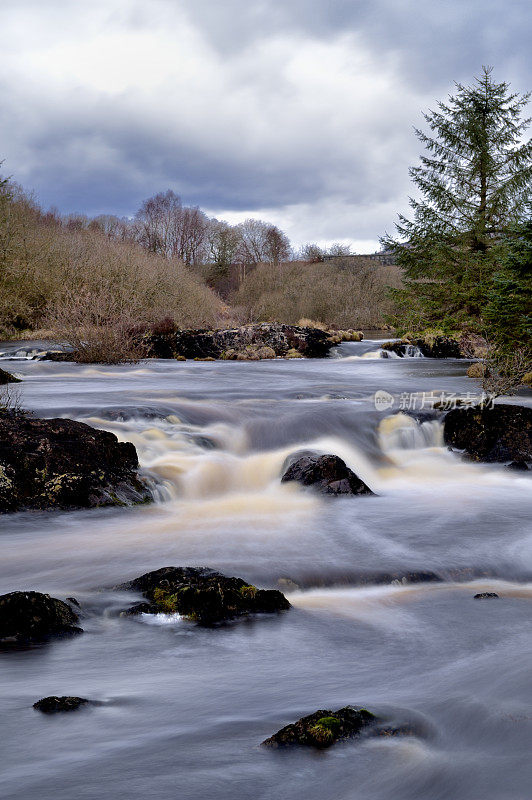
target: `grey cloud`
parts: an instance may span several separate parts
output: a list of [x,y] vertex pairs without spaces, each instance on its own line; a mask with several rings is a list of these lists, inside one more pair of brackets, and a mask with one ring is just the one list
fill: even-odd
[[414,0],[291,0],[283,3],[273,0],[250,3],[246,0],[225,0],[224,4],[211,0],[185,0],[188,13],[209,35],[213,43],[229,54],[241,48],[252,47],[260,38],[287,33],[309,35],[321,39],[352,31],[358,33],[374,52],[380,53],[384,60],[393,57],[408,79],[422,85],[447,84],[450,79],[466,80],[484,64],[491,64],[506,72],[510,70],[514,79],[526,78],[530,71],[530,40],[532,32],[532,17],[528,0],[441,0],[437,2]]
[[[294,230],[299,239],[375,239],[393,224],[395,210],[403,210],[410,187],[407,170],[419,152],[410,126],[420,123],[420,111],[445,96],[453,78],[469,81],[483,62],[496,64],[496,78],[512,80],[520,91],[528,87],[530,21],[525,0],[422,3],[412,0],[288,0],[282,4],[275,0],[153,0],[148,6],[136,0],[99,1],[96,17],[92,5],[75,8],[69,0],[48,0],[45,11],[38,0],[4,0],[3,14],[16,16],[22,5],[38,27],[40,21],[64,19],[64,41],[86,29],[136,36],[149,29],[156,37],[181,24],[180,12],[185,8],[199,42],[207,42],[205,63],[200,59],[196,68],[208,71],[202,86],[209,86],[209,70],[224,72],[219,92],[207,95],[203,109],[195,87],[179,86],[177,111],[162,73],[160,85],[140,92],[134,84],[110,95],[105,85],[63,84],[63,76],[53,75],[46,84],[29,71],[23,80],[4,70],[0,127],[7,172],[35,191],[44,206],[56,205],[63,211],[132,214],[145,196],[172,187],[188,202],[223,213],[255,213],[268,208],[282,228],[284,215],[295,217]],[[277,43],[283,40],[286,52],[313,54],[321,42],[356,52],[363,45],[367,62],[358,82],[356,74],[338,97],[338,107],[322,107],[323,86],[313,100],[313,80],[320,81],[320,68],[300,84],[277,63]],[[25,46],[26,30],[15,26],[9,52]],[[341,58],[335,66],[339,86],[345,78]],[[348,92],[361,90],[361,101]],[[217,56],[209,61],[209,46]],[[316,59],[329,57],[326,49]]]

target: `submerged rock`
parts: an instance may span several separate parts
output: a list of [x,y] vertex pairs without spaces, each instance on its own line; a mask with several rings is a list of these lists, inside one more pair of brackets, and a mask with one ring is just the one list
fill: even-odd
[[288,467],[281,478],[282,482],[296,481],[306,486],[312,486],[322,493],[334,495],[367,495],[374,494],[364,482],[351,470],[347,466],[343,460],[335,455],[303,455]]
[[532,462],[532,408],[507,404],[497,404],[491,408],[478,406],[453,409],[444,418],[444,437],[446,444],[464,451],[475,461],[490,462]]
[[426,735],[429,731],[428,726],[421,719],[411,722],[397,722],[383,719],[364,708],[352,706],[346,706],[335,711],[327,710],[319,710],[284,727],[261,744],[273,748],[282,748],[294,746],[303,746],[324,749],[337,743],[366,734],[371,736]]
[[15,413],[2,413],[0,417],[0,513],[25,509],[61,509],[147,502],[151,497],[147,488],[137,476],[138,460],[134,445],[130,443],[119,443],[115,435],[69,419],[39,419]]
[[340,740],[356,737],[367,728],[376,725],[379,720],[375,715],[363,708],[347,706],[336,711],[324,710],[319,710],[284,727],[263,742],[263,745],[274,748],[298,745],[320,748],[328,748]]
[[76,625],[79,618],[72,608],[64,602],[43,593],[32,591],[16,591],[0,596],[0,641],[8,641],[25,642],[44,639],[52,635],[61,634],[81,633],[82,629]]
[[474,599],[499,599],[499,595],[493,592],[482,592],[484,593],[479,593],[474,596]]
[[128,615],[143,613],[153,614],[164,613],[177,613],[204,626],[232,619],[240,616],[261,613],[273,613],[289,609],[291,604],[279,590],[261,590],[239,578],[225,576],[208,568],[178,567],[164,567],[158,570],[147,573],[118,587],[120,589],[135,590],[141,592],[148,602],[138,603],[124,613]]
[[225,330],[173,330],[160,333],[148,333],[143,336],[143,341],[151,357],[162,358],[174,358],[181,356],[188,359],[201,358],[252,360],[268,359],[278,356],[286,356],[293,349],[302,356],[313,358],[326,357],[333,345],[326,332],[319,329],[272,323],[244,325],[237,328]]
[[10,373],[0,368],[0,385],[6,385],[10,383],[19,383],[20,379],[17,378]]
[[85,705],[89,705],[90,701],[84,698],[72,696],[50,696],[41,699],[33,704],[33,708],[44,713],[52,713],[74,711]]

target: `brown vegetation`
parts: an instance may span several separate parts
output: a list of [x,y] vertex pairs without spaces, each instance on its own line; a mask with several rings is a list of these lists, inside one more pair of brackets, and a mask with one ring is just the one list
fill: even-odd
[[139,354],[131,350],[131,335],[127,333],[135,326],[153,323],[168,316],[179,326],[188,327],[216,326],[225,310],[219,298],[178,260],[151,253],[134,241],[111,238],[99,225],[78,225],[51,214],[43,214],[34,202],[14,187],[3,188],[0,200],[0,335],[5,338],[43,327],[50,327],[58,338],[63,339],[79,350],[83,360],[121,361],[126,351],[133,357]]
[[162,193],[146,200],[132,220],[104,215],[92,219],[79,215],[61,216],[54,212],[46,213],[15,184],[0,180],[0,338],[15,338],[46,329],[48,336],[70,344],[80,361],[114,363],[143,357],[139,332],[151,330],[161,322],[176,328],[215,328],[238,322],[269,321],[295,325],[302,317],[316,320],[316,327],[348,329],[380,326],[392,309],[386,285],[399,286],[400,278],[397,268],[359,257],[347,258],[341,247],[332,248],[325,261],[288,261],[292,251],[286,235],[272,224],[251,219],[234,226],[209,218],[199,209],[186,207],[173,192]]
[[311,318],[326,327],[354,328],[369,328],[383,325],[386,317],[392,310],[391,300],[388,296],[387,287],[400,285],[400,274],[396,267],[377,265],[373,262],[362,263],[353,268],[345,269],[332,262],[307,264],[296,261],[276,267],[261,265],[247,276],[240,288],[231,299],[236,311],[247,321],[279,321],[296,325],[301,318]]

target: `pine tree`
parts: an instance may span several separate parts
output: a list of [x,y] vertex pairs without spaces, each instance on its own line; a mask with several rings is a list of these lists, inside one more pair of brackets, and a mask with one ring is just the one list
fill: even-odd
[[426,148],[419,165],[411,168],[410,175],[419,192],[419,199],[410,198],[413,220],[401,215],[396,226],[398,237],[384,236],[383,245],[394,253],[397,263],[404,269],[404,289],[394,291],[399,308],[398,327],[418,329],[437,326],[447,330],[462,327],[480,328],[488,290],[504,246],[501,240],[510,226],[522,219],[530,194],[532,178],[532,141],[521,142],[530,121],[521,116],[530,96],[509,92],[509,83],[494,83],[491,68],[485,68],[471,87],[456,83],[456,94],[424,116],[431,134],[415,129],[416,135]]
[[488,293],[487,303],[484,314],[487,335],[502,351],[513,351],[517,348],[524,349],[532,358],[532,218],[510,230],[505,239],[506,253],[500,269],[494,274],[491,288]]

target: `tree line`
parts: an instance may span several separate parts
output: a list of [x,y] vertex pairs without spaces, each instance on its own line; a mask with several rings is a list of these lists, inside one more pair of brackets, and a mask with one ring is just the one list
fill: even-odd
[[223,276],[234,263],[253,268],[260,264],[275,266],[291,260],[320,261],[326,256],[346,256],[351,254],[350,247],[341,243],[335,243],[326,249],[312,242],[297,249],[293,247],[287,235],[274,224],[260,219],[250,218],[233,226],[225,221],[210,217],[197,206],[184,205],[182,198],[172,190],[155,194],[144,201],[132,218],[104,214],[89,218],[83,215],[71,214],[63,218],[63,222],[69,230],[91,229],[101,231],[111,240],[137,242],[150,252],[172,259],[178,259],[188,267],[211,264],[217,273]]

